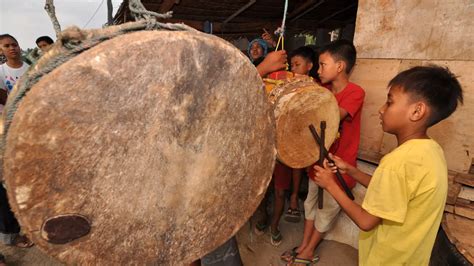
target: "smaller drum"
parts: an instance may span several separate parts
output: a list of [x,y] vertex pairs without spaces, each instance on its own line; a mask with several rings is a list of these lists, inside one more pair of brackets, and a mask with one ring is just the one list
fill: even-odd
[[304,168],[309,166],[316,162],[319,158],[319,148],[309,129],[309,125],[313,124],[320,135],[320,121],[326,121],[325,140],[325,145],[328,150],[336,138],[338,132],[340,117],[337,101],[331,91],[317,84],[312,78],[299,76],[283,81],[278,81],[269,95],[269,100],[274,106],[274,112],[276,123],[276,133],[277,155],[278,160],[290,167],[295,168]]

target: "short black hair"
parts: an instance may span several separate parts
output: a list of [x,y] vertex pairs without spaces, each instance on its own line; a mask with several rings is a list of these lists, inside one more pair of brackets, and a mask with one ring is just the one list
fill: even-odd
[[43,41],[49,44],[53,44],[54,43],[53,39],[48,36],[42,36],[38,38],[37,37],[36,42],[37,46],[39,42]]
[[456,109],[459,103],[463,104],[463,93],[462,88],[457,78],[448,68],[434,65],[427,66],[419,66],[403,71],[393,78],[389,83],[389,87],[399,87],[405,92],[424,99],[432,109],[432,113],[428,120],[428,127],[429,127],[437,123],[450,116]]
[[307,46],[303,46],[296,49],[290,53],[290,58],[295,56],[299,56],[306,59],[307,60],[314,63],[316,60],[316,55],[315,51],[311,48]]
[[312,68],[309,72],[309,76],[313,77],[314,78],[318,78],[318,74],[317,73],[319,66],[316,60],[317,60],[317,52],[312,48],[308,46],[303,46],[293,50],[290,54],[290,59],[295,56],[299,56],[303,58],[309,62],[313,63],[313,67]]
[[6,38],[10,38],[13,39],[18,45],[18,42],[16,38],[9,34],[3,34],[1,35],[0,36],[0,40],[2,40]]
[[320,54],[327,52],[336,60],[343,60],[346,64],[346,74],[349,74],[355,64],[356,58],[356,51],[355,47],[352,42],[347,40],[341,39],[342,40],[337,40],[326,45],[321,48]]

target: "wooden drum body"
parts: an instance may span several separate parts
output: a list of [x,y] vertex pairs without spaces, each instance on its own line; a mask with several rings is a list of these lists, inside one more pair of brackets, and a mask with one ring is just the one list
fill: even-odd
[[247,221],[262,199],[271,177],[275,156],[275,132],[272,110],[262,89],[262,82],[256,70],[242,53],[220,38],[193,32],[144,31],[119,36],[93,47],[55,69],[35,84],[19,105],[8,134],[4,160],[4,175],[11,204],[24,230],[40,249],[68,264],[178,264],[190,262],[211,251],[223,243]]
[[276,86],[269,95],[270,100],[274,105],[274,111],[276,123],[276,132],[277,156],[280,161],[292,168],[302,168],[307,167],[316,162],[319,158],[319,147],[315,141],[309,129],[309,125],[312,123],[320,135],[320,121],[326,121],[325,140],[325,145],[328,150],[337,136],[340,118],[338,104],[333,94],[327,89],[320,86],[309,78],[300,78],[292,79]]

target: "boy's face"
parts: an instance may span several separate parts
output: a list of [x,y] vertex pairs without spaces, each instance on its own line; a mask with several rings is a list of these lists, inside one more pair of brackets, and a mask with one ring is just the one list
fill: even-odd
[[385,132],[393,134],[398,134],[410,123],[411,119],[410,115],[412,112],[415,104],[411,100],[408,93],[404,92],[401,87],[393,87],[389,89],[386,103],[379,109],[379,113],[383,130]]
[[313,63],[308,61],[308,60],[300,56],[293,56],[291,59],[291,71],[296,74],[301,75],[308,75],[313,66]]
[[319,55],[319,66],[320,66],[318,70],[319,77],[322,83],[324,84],[329,83],[333,81],[337,78],[338,74],[344,70],[343,65],[341,61],[335,61],[331,54],[327,52],[325,52]]
[[7,37],[0,40],[0,47],[7,59],[16,59],[21,58],[21,52],[20,48],[18,44],[14,39]]
[[39,43],[38,41],[37,47],[38,45],[38,49],[39,47],[43,53],[47,52],[51,47],[51,44],[50,44],[45,41],[40,41]]

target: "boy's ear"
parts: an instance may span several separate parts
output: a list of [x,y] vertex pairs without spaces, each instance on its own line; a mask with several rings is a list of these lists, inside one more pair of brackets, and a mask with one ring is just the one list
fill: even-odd
[[426,103],[422,101],[421,101],[414,103],[412,109],[410,113],[410,117],[409,117],[412,122],[416,122],[421,120],[427,117],[428,115],[429,109]]
[[346,67],[346,63],[342,60],[338,60],[340,61],[337,61],[337,69],[338,73],[344,72]]

